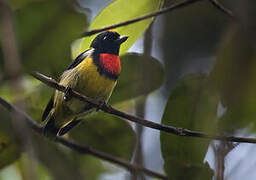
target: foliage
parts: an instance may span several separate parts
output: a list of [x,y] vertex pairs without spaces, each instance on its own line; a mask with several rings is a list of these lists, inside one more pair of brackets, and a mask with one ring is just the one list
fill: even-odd
[[[218,99],[215,94],[211,90],[205,75],[190,75],[183,80],[174,90],[168,100],[162,120],[162,124],[170,125],[178,127],[182,127],[204,132],[213,132],[216,121]],[[209,143],[207,140],[199,141],[195,138],[191,139],[191,138],[178,137],[162,132],[160,134],[161,148],[164,161],[164,167],[166,172],[169,177],[175,177],[178,179],[211,179],[213,174],[208,165],[203,163],[205,155],[207,151]]]
[[[14,11],[15,27],[21,58],[22,70],[26,72],[36,71],[37,70],[44,73],[56,75],[61,73],[68,65],[71,57],[69,49],[72,41],[79,37],[86,28],[86,16],[76,11],[71,1],[62,1],[58,0],[54,1],[46,0],[39,1],[29,0],[24,1],[12,0],[10,5]],[[102,113],[93,115],[87,119],[77,127],[73,129],[69,136],[82,144],[88,145],[94,148],[128,160],[132,158],[133,153],[136,141],[136,136],[130,124],[117,117]],[[110,171],[103,166],[100,160],[83,156],[65,149],[36,135],[31,138],[34,144],[33,150],[36,154],[38,160],[35,162],[38,166],[36,177],[52,177],[58,179],[84,179],[85,177],[91,179],[98,179],[101,173]],[[113,97],[110,103],[130,107],[131,103],[127,103],[127,100],[131,100],[146,95],[160,87],[163,80],[163,72],[162,67],[155,58],[133,53],[122,56],[122,73]],[[3,82],[0,89],[0,96],[14,103],[23,101],[26,105],[23,109],[40,123],[41,113],[53,91],[39,82],[32,78],[25,75],[20,77],[18,85],[15,87],[11,80]],[[161,7],[162,1],[157,0],[149,4],[148,0],[140,1],[133,11],[127,9],[127,13],[123,14],[123,10],[115,10],[118,6],[127,7],[127,1],[122,0],[118,0],[106,7],[95,19],[89,27],[93,28],[125,20],[157,10]],[[0,166],[1,168],[14,162],[20,157],[20,150],[19,146],[13,137],[6,132],[4,127],[0,132]],[[153,19],[151,19],[117,30],[121,34],[125,34],[131,36],[122,51],[122,55],[126,52],[138,38],[140,38]],[[24,152],[18,162],[19,170],[24,178],[28,177],[26,164],[32,163],[28,152]],[[116,19],[106,16],[105,12],[114,11],[116,11]],[[151,77],[156,82],[151,84],[143,81],[145,76]],[[142,75],[139,72],[144,66],[152,67]],[[88,38],[83,42],[83,46],[86,50],[89,46],[86,42]],[[0,57],[0,63],[4,61],[4,57]],[[126,84],[130,84],[128,90]],[[82,51],[79,48],[75,51]],[[124,16],[119,16],[121,12]],[[4,118],[4,122],[9,118]],[[128,82],[135,82],[131,84]]]
[[[151,18],[132,24],[114,29],[122,35],[128,35],[129,39],[120,48],[122,71],[117,85],[109,102],[113,106],[131,114],[139,111],[138,107],[133,104],[138,100],[145,100],[145,107],[141,107],[145,113],[145,119],[153,120],[156,115],[159,121],[163,124],[211,134],[221,134],[235,136],[239,133],[251,134],[255,132],[256,103],[255,68],[256,49],[255,42],[255,2],[247,0],[235,3],[228,0],[223,2],[224,6],[232,5],[234,13],[238,20],[235,25],[229,17],[222,13],[208,1],[200,1],[191,5],[171,11],[162,16],[153,26],[152,34],[144,43],[145,54],[133,53],[127,53],[128,49],[140,38],[156,18]],[[86,11],[78,5],[83,1],[63,0],[9,0],[7,4],[14,22],[14,30],[16,35],[21,67],[19,77],[15,80],[5,74],[4,64],[8,58],[5,57],[5,41],[0,41],[0,95],[23,110],[39,123],[43,110],[54,91],[26,74],[32,71],[38,71],[56,78],[64,71],[72,59],[89,47],[92,40],[96,35],[81,38],[81,34],[87,30],[100,28],[135,18],[159,10],[163,5],[168,6],[183,0],[170,1],[158,0],[114,0],[101,10],[89,25],[87,18],[91,16],[91,9]],[[13,168],[18,172],[17,176],[23,179],[94,179],[104,178],[103,173],[119,173],[120,171],[108,166],[99,159],[94,157],[82,155],[36,134],[29,134],[28,143],[31,147],[26,147],[20,139],[28,133],[23,129],[19,132],[19,124],[14,121],[15,117],[0,107],[1,120],[0,129],[0,169],[4,171],[9,168]],[[146,167],[154,159],[162,157],[163,165],[156,170],[164,170],[168,177],[174,179],[213,179],[213,173],[218,173],[219,169],[212,167],[218,163],[217,153],[208,160],[206,155],[214,144],[211,140],[176,136],[169,133],[160,132],[160,142],[153,142],[147,128],[142,134],[142,142],[146,141],[142,154],[148,164],[139,164]],[[138,144],[137,135],[130,123],[116,116],[100,112],[87,117],[76,127],[71,130],[65,137],[111,155],[115,157],[129,161],[133,159],[134,151]],[[241,152],[238,145],[235,152],[228,154],[233,148],[226,150],[229,158],[223,157],[223,168],[231,169],[227,161],[238,160],[234,153]],[[5,13],[0,2],[0,27],[4,29],[1,23],[3,19],[1,15]],[[102,1],[97,0],[92,2],[95,6]],[[0,173],[0,180],[8,177]],[[158,91],[157,95],[150,96],[153,91]],[[163,107],[163,115],[159,112],[159,107]],[[229,178],[225,171],[225,178],[233,179],[232,174]],[[239,169],[242,163],[238,163],[235,170]],[[153,52],[146,53],[148,46]],[[154,162],[155,167],[159,165],[158,161]],[[160,143],[161,153],[157,148]],[[83,6],[87,8],[87,0]],[[0,38],[3,38],[1,30]],[[155,54],[152,58],[149,54]]]
[[[92,29],[101,28],[110,25],[118,23],[138,17],[155,11],[159,9],[163,3],[163,0],[139,0],[141,1],[133,0],[126,1],[124,0],[116,0],[110,4],[101,11],[95,18],[90,25],[88,29]],[[143,21],[130,25],[121,27],[115,30],[120,34],[130,36],[126,43],[122,45],[120,53],[122,55],[132,46],[137,39],[139,39],[153,20],[153,18]],[[91,41],[95,38],[96,34],[92,36],[83,38],[79,40],[74,43],[74,48],[72,48],[72,53],[73,59],[80,53],[87,49],[90,45]],[[134,7],[130,5],[136,4]]]
[[54,0],[56,1],[46,0],[42,1],[29,3],[25,6],[15,12],[16,25],[18,42],[19,48],[20,46],[21,57],[24,69],[28,72],[32,70],[38,70],[50,73],[58,74],[65,69],[70,60],[70,43],[76,38],[78,38],[85,28],[86,22],[86,16],[75,11],[70,1]]

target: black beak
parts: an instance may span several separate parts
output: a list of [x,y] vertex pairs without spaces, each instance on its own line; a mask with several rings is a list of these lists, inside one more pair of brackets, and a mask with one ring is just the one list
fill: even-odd
[[119,36],[119,37],[116,41],[119,45],[126,41],[128,38],[128,36]]

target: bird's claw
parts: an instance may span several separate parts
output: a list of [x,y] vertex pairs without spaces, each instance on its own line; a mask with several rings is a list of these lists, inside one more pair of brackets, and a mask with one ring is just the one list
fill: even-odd
[[66,88],[64,94],[64,101],[66,101],[66,102],[70,100],[71,98],[71,90],[72,90],[69,86],[67,87]]
[[107,104],[106,101],[100,101],[100,104],[99,105],[96,109],[96,111],[98,111]]

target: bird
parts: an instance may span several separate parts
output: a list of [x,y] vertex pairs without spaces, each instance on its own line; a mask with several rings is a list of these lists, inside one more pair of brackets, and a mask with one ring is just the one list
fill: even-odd
[[107,103],[117,83],[117,81],[121,71],[121,66],[119,56],[120,47],[128,38],[128,36],[121,35],[112,29],[101,33],[95,37],[91,43],[90,48],[79,55],[76,58],[63,73],[60,78],[59,84],[66,87],[65,93],[56,90],[54,96],[52,96],[45,109],[42,116],[42,121],[47,123],[43,123],[43,134],[49,137],[55,138],[63,135],[70,131],[73,127],[80,123],[82,119],[98,109],[87,103],[81,102],[81,101],[70,96],[70,89],[74,90],[88,97],[93,98],[103,103]]

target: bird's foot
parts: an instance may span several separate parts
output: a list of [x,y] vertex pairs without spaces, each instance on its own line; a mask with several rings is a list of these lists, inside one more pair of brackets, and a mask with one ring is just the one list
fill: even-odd
[[66,102],[70,100],[71,98],[71,90],[72,90],[69,86],[67,87],[66,88],[64,94],[64,99]]
[[100,103],[98,107],[96,109],[97,112],[102,108],[107,105],[106,101],[99,101]]

